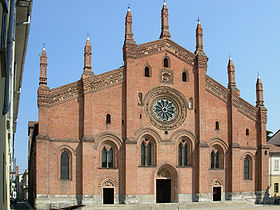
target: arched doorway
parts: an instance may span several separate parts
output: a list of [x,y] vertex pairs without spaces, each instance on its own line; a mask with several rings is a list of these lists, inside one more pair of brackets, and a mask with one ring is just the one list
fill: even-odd
[[223,185],[221,181],[221,180],[218,179],[214,179],[211,184],[210,187],[212,191],[212,200],[215,201],[219,201],[223,200],[222,191],[223,193]]
[[117,185],[115,181],[115,180],[108,178],[102,182],[100,188],[101,186],[102,203],[105,204],[112,204],[116,203],[116,197],[118,193],[117,190]]
[[156,202],[159,203],[164,203],[177,202],[177,173],[175,169],[172,166],[168,165],[164,165],[158,169],[155,180],[156,198]]

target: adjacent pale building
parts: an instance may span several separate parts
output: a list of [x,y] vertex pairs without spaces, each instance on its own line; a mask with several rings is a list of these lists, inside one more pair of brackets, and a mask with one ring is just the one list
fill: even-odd
[[10,193],[10,174],[15,172],[14,153],[14,135],[16,131],[17,118],[21,88],[23,70],[24,68],[25,58],[29,33],[30,17],[31,16],[32,0],[0,0],[0,21],[1,25],[0,30],[1,35],[0,46],[0,109],[1,113],[0,118],[0,192],[0,209],[9,209]]
[[272,137],[268,142],[268,143],[270,146],[269,165],[269,180],[270,186],[269,193],[272,201],[274,201],[274,199],[280,199],[280,188],[279,190],[280,184],[280,130],[278,130]]

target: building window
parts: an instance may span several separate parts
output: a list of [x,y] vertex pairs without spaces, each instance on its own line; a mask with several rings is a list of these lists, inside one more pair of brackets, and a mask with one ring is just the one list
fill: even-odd
[[179,144],[178,147],[178,165],[181,166],[190,166],[191,164],[191,146],[190,142],[185,140],[184,138]]
[[246,132],[246,136],[249,136],[249,129],[247,127]]
[[217,151],[215,157],[215,168],[220,168],[220,163],[219,165],[220,160],[220,156],[219,151]]
[[166,56],[164,59],[164,67],[169,68],[169,60]]
[[69,178],[69,162],[70,164],[69,157],[69,152],[65,151],[64,150],[61,154],[61,179],[64,180],[68,180]]
[[192,110],[193,108],[193,98],[191,98],[189,99],[188,108]]
[[274,171],[279,171],[279,160],[274,160]]
[[184,72],[182,74],[182,80],[183,82],[187,82],[188,80],[187,74],[188,73]]
[[215,153],[213,150],[211,153],[211,169],[214,169],[215,163]]
[[215,146],[211,153],[211,169],[223,169],[223,161],[224,157],[222,149],[217,146]]
[[274,183],[274,193],[278,193],[279,191],[279,183]]
[[252,169],[252,161],[250,157],[248,156],[246,156],[244,160],[244,178],[245,180],[249,180],[251,179]]
[[219,123],[220,122],[216,121],[215,126],[215,130],[217,130],[218,132],[219,128]]
[[106,116],[106,124],[111,124],[111,116],[112,115],[108,114]]
[[145,72],[144,73],[145,77],[151,77],[150,67],[149,69],[149,67],[145,67]]
[[102,168],[114,168],[114,153],[113,148],[109,146],[105,146],[102,150]]
[[153,148],[152,148],[153,146],[151,142],[147,139],[146,139],[142,142],[141,147],[141,165],[144,166],[151,166],[152,164],[152,152]]
[[143,105],[143,95],[140,91],[138,94],[138,105]]

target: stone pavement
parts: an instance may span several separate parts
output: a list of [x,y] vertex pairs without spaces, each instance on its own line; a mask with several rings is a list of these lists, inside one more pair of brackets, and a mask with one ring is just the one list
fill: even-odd
[[235,210],[252,210],[256,209],[263,210],[271,210],[276,209],[280,210],[280,205],[258,205],[253,203],[242,201],[224,201],[220,202],[204,202],[182,203],[178,203],[150,204],[130,204],[124,205],[120,204],[110,205],[98,205],[88,206],[77,208],[80,210],[91,210],[89,209],[98,210],[119,210],[117,209],[126,210],[179,210],[192,209],[217,210],[215,209],[222,210],[226,209]]

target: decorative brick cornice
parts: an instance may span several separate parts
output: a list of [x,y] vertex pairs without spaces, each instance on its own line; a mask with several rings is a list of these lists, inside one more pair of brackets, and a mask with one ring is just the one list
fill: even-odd
[[207,91],[219,98],[226,103],[227,103],[229,90],[219,83],[210,77],[206,75],[206,77],[205,86]]
[[158,40],[131,47],[127,47],[125,56],[128,58],[136,59],[144,57],[149,56],[163,52],[168,52],[178,58],[191,65],[194,65],[195,55],[186,49],[169,39],[160,39]]
[[243,99],[239,97],[238,110],[239,111],[251,119],[255,121],[257,120],[257,113],[258,109],[254,106],[244,100]]
[[124,75],[124,67],[121,67],[121,68],[108,72],[98,75],[93,78],[93,77],[87,79],[83,81],[84,90],[84,94],[89,94],[87,93],[95,92],[108,88],[115,86],[120,85],[123,83]]
[[72,100],[77,98],[79,92],[78,81],[72,83],[56,88],[52,89],[50,92],[50,97],[49,102],[50,106],[53,106],[61,104]]
[[[236,94],[232,94],[232,102],[233,104],[238,110],[240,112],[251,119],[255,121],[257,120],[257,113],[258,109],[254,106],[244,100]],[[229,95],[229,90],[225,87],[210,77],[208,76],[206,76],[206,90],[212,94],[219,98],[226,103],[227,103]]]
[[96,92],[101,90],[123,84],[123,67],[120,68],[109,72],[107,72],[96,76],[92,76],[63,86],[56,88],[50,90],[48,101],[50,107],[54,106],[77,99],[77,98],[83,94],[87,94],[92,92]]

